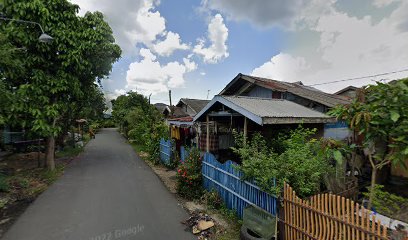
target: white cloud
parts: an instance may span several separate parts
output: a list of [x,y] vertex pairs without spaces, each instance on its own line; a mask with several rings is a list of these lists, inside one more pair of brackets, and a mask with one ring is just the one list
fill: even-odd
[[69,0],[72,2],[79,5],[81,8],[80,14],[83,14],[88,11],[98,11],[103,12],[112,29],[117,42],[121,47],[125,54],[134,51],[137,43],[142,43],[150,47],[152,43],[157,37],[165,31],[165,20],[161,15],[159,11],[155,11],[155,7],[160,2],[152,0],[118,0],[114,1],[108,0]]
[[178,33],[174,33],[170,31],[165,34],[165,40],[161,41],[159,41],[152,46],[153,50],[157,53],[162,56],[170,56],[174,51],[179,50],[187,50],[191,48],[186,44],[181,42],[181,41],[180,37]]
[[193,71],[198,67],[192,60],[184,58],[182,64],[176,61],[165,64],[167,65],[162,65],[156,60],[156,56],[148,49],[144,48],[140,50],[140,55],[144,58],[138,62],[131,63],[127,72],[127,89],[135,90],[143,94],[155,94],[167,91],[169,87],[172,88],[183,87],[185,80],[184,78],[186,73]]
[[193,52],[203,57],[204,62],[209,63],[217,63],[221,60],[229,56],[228,49],[226,42],[228,38],[228,29],[224,23],[223,17],[219,14],[216,14],[211,20],[208,26],[208,40],[210,41],[210,45],[207,47],[205,47],[206,41],[202,39],[199,40],[198,44],[194,47]]
[[[306,44],[302,45],[302,51],[292,51],[290,55],[282,53],[274,57],[252,72],[258,75],[279,78],[289,81],[302,81],[306,84],[313,84],[348,78],[372,75],[374,74],[399,70],[407,67],[408,59],[408,28],[408,2],[404,2],[387,17],[378,22],[368,16],[361,18],[350,16],[346,13],[337,11],[335,8],[316,19],[315,24],[309,25],[309,30],[319,37],[318,48],[313,48]],[[381,78],[369,78],[359,80],[319,86],[322,90],[333,92],[342,87],[350,85],[363,86]],[[382,77],[389,79],[394,79],[406,76],[406,72]],[[298,40],[298,44],[302,44],[302,31],[294,35]]]
[[271,58],[271,60],[265,63],[259,67],[253,70],[251,74],[255,76],[260,76],[278,80],[286,81],[290,82],[299,81],[298,78],[301,73],[310,68],[306,63],[304,58],[298,57],[294,57],[288,54],[283,53],[279,53]]

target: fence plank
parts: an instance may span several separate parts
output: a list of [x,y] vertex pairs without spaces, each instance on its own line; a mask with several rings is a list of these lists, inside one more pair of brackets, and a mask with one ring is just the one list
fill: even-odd
[[[244,208],[248,205],[251,204],[255,205],[276,216],[276,210],[277,202],[276,197],[269,194],[263,191],[253,182],[240,180],[244,174],[235,168],[235,163],[228,161],[223,164],[217,161],[215,157],[210,153],[205,153],[202,164],[203,185],[208,191],[213,190],[217,191],[225,203],[228,208],[236,211],[239,217],[242,217]],[[292,219],[288,216],[285,216],[285,218]]]
[[289,240],[296,239],[306,239],[321,240],[325,239],[336,240],[344,239],[361,240],[369,240],[373,239],[384,240],[388,240],[387,233],[387,228],[381,224],[371,212],[353,201],[349,199],[331,194],[320,194],[310,197],[309,201],[300,199],[289,185],[285,183],[284,196],[284,205],[285,218],[284,222],[285,230],[285,238]]

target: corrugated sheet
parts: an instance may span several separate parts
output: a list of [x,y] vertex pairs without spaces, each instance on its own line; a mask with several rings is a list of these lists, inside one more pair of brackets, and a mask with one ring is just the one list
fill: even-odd
[[195,113],[196,114],[202,110],[210,101],[210,100],[193,99],[183,98],[179,100],[191,108]]
[[[246,75],[241,75],[244,80],[252,82],[257,85],[270,89],[285,92],[289,92],[293,94],[316,102],[324,105],[328,107],[333,107],[339,105],[349,104],[351,102],[348,98],[338,95],[326,93],[312,87],[302,85],[301,83],[292,83],[274,80],[265,78],[257,77]],[[223,92],[227,90],[224,89]]]
[[230,102],[260,117],[275,118],[331,118],[331,117],[319,112],[305,107],[295,103],[287,100],[277,99],[254,98],[250,97],[224,96],[219,96]]

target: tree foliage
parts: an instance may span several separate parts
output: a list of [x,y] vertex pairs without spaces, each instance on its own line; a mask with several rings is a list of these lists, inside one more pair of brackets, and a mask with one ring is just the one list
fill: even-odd
[[[47,164],[50,169],[54,169],[54,138],[61,133],[65,122],[70,121],[76,117],[72,113],[72,105],[79,104],[78,108],[82,107],[81,103],[94,95],[89,94],[89,90],[96,87],[94,82],[108,75],[114,62],[120,57],[121,51],[119,46],[115,44],[111,29],[104,19],[102,13],[97,12],[93,13],[88,12],[82,17],[78,16],[78,6],[73,4],[66,0],[5,0],[0,10],[6,17],[10,18],[37,22],[42,26],[45,32],[54,38],[54,42],[46,44],[38,41],[41,30],[37,25],[30,25],[13,22],[2,22],[0,27],[10,46],[16,48],[23,48],[21,66],[24,71],[17,72],[5,67],[2,75],[7,85],[17,88],[13,94],[13,103],[10,107],[9,122],[19,122],[24,127],[30,127],[32,131],[47,138]],[[21,119],[22,112],[27,116]]]
[[112,117],[119,126],[122,133],[132,141],[145,146],[149,153],[150,159],[154,162],[158,162],[159,155],[160,139],[168,135],[168,127],[165,125],[161,115],[155,107],[149,103],[146,97],[136,92],[129,92],[125,95],[121,95],[117,99],[112,101]]
[[[339,106],[332,111],[331,114],[342,120],[346,121],[355,134],[363,140],[361,142],[357,141],[354,143],[365,149],[372,167],[372,181],[370,189],[375,189],[375,179],[377,171],[385,166],[392,164],[405,167],[404,163],[408,156],[408,107],[408,79],[403,79],[386,84],[378,82],[376,85],[371,85],[363,89],[359,97],[350,104],[345,106]],[[375,192],[371,190],[370,207],[374,196]]]

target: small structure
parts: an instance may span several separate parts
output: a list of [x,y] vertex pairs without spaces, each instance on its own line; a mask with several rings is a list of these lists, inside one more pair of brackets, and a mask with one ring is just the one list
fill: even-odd
[[[210,152],[217,153],[227,152],[234,144],[234,139],[231,131],[235,129],[247,136],[255,132],[260,132],[267,137],[275,136],[277,132],[283,129],[295,129],[300,123],[309,128],[318,128],[317,136],[323,136],[324,124],[336,122],[335,118],[329,116],[317,111],[284,99],[260,98],[240,96],[222,96],[218,95],[213,98],[210,103],[197,114],[194,118],[194,122],[203,122],[206,129],[199,129],[200,137],[199,143],[200,149]],[[226,153],[222,157],[231,158]]]
[[165,116],[167,116],[166,122],[170,127],[170,137],[174,140],[175,144],[175,150],[179,153],[183,152],[182,146],[192,147],[198,145],[197,130],[198,126],[193,124],[193,118],[200,110],[206,106],[209,101],[207,100],[194,99],[182,98],[177,104],[176,106],[166,107],[163,112]]
[[176,106],[179,107],[186,113],[190,116],[193,117],[205,107],[210,101],[211,100],[193,99],[185,98],[181,98],[179,102],[178,102]]
[[336,95],[345,96],[343,97],[348,97],[350,99],[355,99],[357,96],[357,92],[359,88],[353,86],[349,86],[347,87],[342,89],[334,93]]

